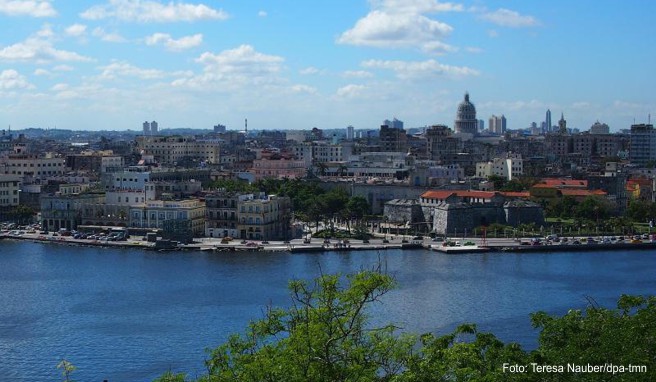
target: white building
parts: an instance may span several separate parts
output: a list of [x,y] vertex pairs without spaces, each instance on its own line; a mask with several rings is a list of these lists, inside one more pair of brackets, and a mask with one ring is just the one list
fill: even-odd
[[523,160],[519,154],[511,154],[506,158],[495,158],[491,161],[485,162],[478,162],[476,166],[476,176],[480,178],[487,178],[491,176],[499,176],[511,181],[514,177],[523,176]]
[[155,184],[150,181],[150,172],[124,171],[113,173],[105,175],[106,203],[108,204],[115,205],[132,206],[154,200],[156,199],[156,195]]
[[312,147],[313,149],[313,157],[314,161],[322,163],[331,162],[337,162],[346,160],[344,150],[344,146],[340,144],[335,144],[321,141],[319,142],[314,142]]

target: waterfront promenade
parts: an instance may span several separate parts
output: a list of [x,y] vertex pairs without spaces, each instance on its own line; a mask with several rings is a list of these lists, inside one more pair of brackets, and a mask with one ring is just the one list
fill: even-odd
[[[316,238],[306,239],[295,239],[288,241],[267,241],[242,240],[234,239],[227,243],[223,242],[221,238],[196,238],[192,244],[182,244],[165,247],[158,247],[156,242],[148,242],[142,237],[132,237],[125,241],[117,241],[76,239],[70,236],[54,236],[46,234],[10,231],[0,234],[0,238],[30,241],[64,245],[95,246],[163,251],[179,250],[194,251],[213,251],[220,252],[224,251],[309,252],[338,252],[345,251],[431,248],[442,246],[444,242],[434,242],[428,237],[414,240],[412,236],[394,236],[387,238],[373,238],[367,241],[352,239],[345,240]],[[566,243],[551,243],[547,244],[543,242],[539,245],[531,245],[531,238],[489,238],[485,239],[464,237],[465,238],[451,238],[450,241],[463,243],[468,242],[473,243],[478,248],[486,248],[493,252],[552,252],[613,250],[656,249],[656,242],[648,240],[640,240],[606,243],[584,244],[572,244],[575,238]],[[453,252],[466,253],[466,249]],[[586,238],[579,238],[585,243]]]

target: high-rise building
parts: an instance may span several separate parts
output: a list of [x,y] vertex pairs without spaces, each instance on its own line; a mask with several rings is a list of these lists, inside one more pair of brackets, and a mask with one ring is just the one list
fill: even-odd
[[656,160],[656,132],[652,124],[635,124],[631,126],[630,133],[630,139],[629,158],[631,163],[641,166],[644,166],[647,162]]
[[597,121],[591,126],[590,130],[590,134],[608,134],[610,133],[609,129],[610,130],[608,125],[604,123],[599,123],[601,122]]
[[150,133],[150,123],[147,121],[146,120],[143,124],[143,131],[144,135],[146,135]]
[[455,122],[455,129],[456,133],[466,133],[476,135],[478,126],[478,121],[476,117],[476,110],[474,104],[470,102],[469,97],[469,93],[465,93],[464,100],[458,105],[457,114]]
[[559,129],[559,133],[564,134],[568,133],[567,132],[566,121],[564,118],[564,114],[562,113],[561,113],[561,117],[558,123]]
[[354,127],[350,125],[346,127],[346,136],[347,140],[352,141],[354,138]]
[[485,129],[485,124],[484,120],[480,119],[478,121],[478,131],[481,132]]
[[392,121],[388,120],[387,119],[383,121],[383,125],[387,125],[388,127],[396,129],[401,129],[401,131],[404,127],[404,123],[396,118],[392,118],[394,119]]
[[551,112],[549,108],[546,112],[545,121],[545,128],[546,128],[545,132],[550,132],[554,129],[553,128],[551,117]]
[[158,123],[156,121],[152,121],[150,125],[150,127],[151,133],[156,134],[158,133]]
[[489,131],[492,133],[500,135],[504,134],[506,130],[506,119],[504,115],[498,116],[492,115],[489,119]]
[[380,144],[382,151],[391,152],[403,152],[407,151],[407,135],[404,129],[400,128],[394,128],[387,125],[381,125],[379,135]]

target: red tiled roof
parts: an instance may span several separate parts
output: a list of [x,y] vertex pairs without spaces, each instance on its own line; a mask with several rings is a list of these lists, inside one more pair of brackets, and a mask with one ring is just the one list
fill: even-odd
[[427,191],[421,195],[421,198],[433,199],[437,199],[442,200],[447,198],[453,194],[454,194],[454,191]]
[[627,185],[631,184],[632,185],[638,184],[642,186],[650,186],[652,185],[652,181],[651,179],[643,178],[633,178],[627,180]]
[[592,190],[572,189],[562,189],[560,190],[563,196],[604,196],[608,193],[602,190]]
[[508,197],[525,198],[529,198],[530,196],[530,192],[526,191],[527,192],[503,192],[503,191],[499,193],[503,195],[504,196]]
[[565,187],[570,188],[574,187],[579,188],[587,188],[588,184],[587,180],[564,179],[556,178],[544,178],[534,186],[537,187],[544,187],[563,188]]
[[481,198],[490,198],[494,196],[496,192],[484,191],[478,191],[465,190],[461,191],[456,191],[456,194],[460,197]]

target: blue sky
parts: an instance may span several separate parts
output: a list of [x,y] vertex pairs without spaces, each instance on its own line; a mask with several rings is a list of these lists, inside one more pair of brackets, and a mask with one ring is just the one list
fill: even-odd
[[0,122],[3,128],[49,127],[95,130],[138,130],[144,120],[157,120],[161,128],[178,127],[210,128],[218,122],[239,130],[247,117],[251,129],[343,128],[351,124],[358,129],[377,128],[384,119],[399,118],[409,128],[441,123],[452,126],[457,105],[468,90],[481,119],[505,113],[509,129],[523,128],[543,120],[547,108],[551,109],[554,123],[563,111],[570,127],[586,129],[597,120],[609,124],[613,131],[647,121],[649,113],[656,113],[655,49],[651,40],[656,34],[655,1],[495,1],[439,2],[434,0],[232,1],[189,0],[179,1],[132,0],[69,1],[65,0],[0,0]]

